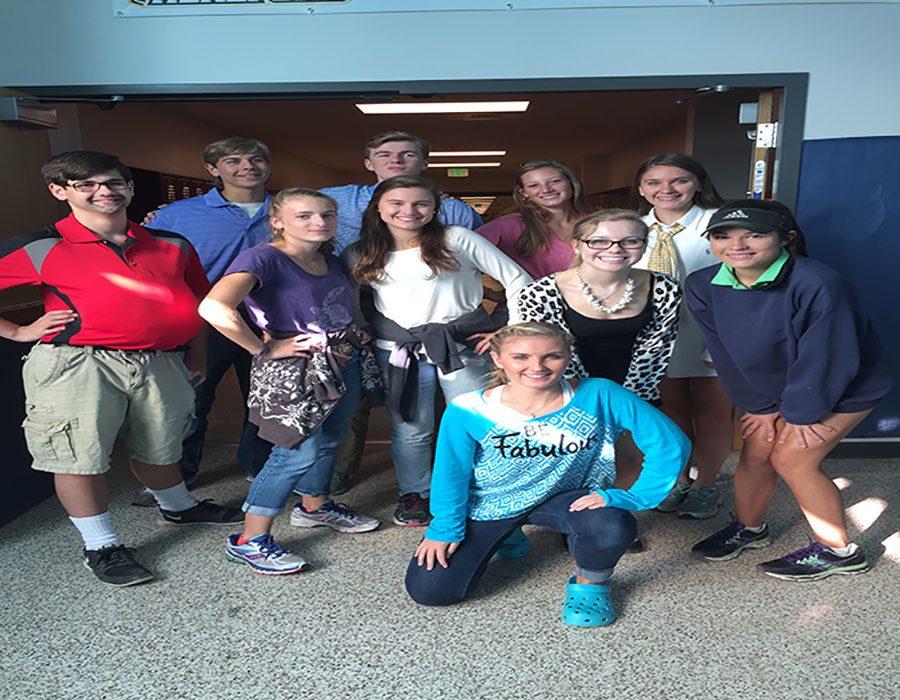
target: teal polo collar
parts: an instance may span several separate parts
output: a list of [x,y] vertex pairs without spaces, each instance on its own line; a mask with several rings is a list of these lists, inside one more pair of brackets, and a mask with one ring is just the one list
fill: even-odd
[[781,281],[783,271],[791,256],[786,249],[782,248],[780,255],[760,276],[749,288],[743,285],[736,276],[732,267],[722,262],[718,271],[711,281],[712,284],[731,287],[737,290],[753,290],[766,289]]

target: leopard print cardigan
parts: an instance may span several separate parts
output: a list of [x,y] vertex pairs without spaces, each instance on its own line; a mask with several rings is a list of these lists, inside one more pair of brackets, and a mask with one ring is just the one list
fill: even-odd
[[[676,340],[679,309],[683,295],[677,282],[669,276],[653,272],[652,319],[637,335],[623,386],[648,402],[658,404],[660,399],[659,384],[667,369]],[[572,334],[564,318],[564,303],[554,276],[550,275],[540,279],[521,289],[516,293],[510,312],[510,323],[538,321],[557,325]],[[587,373],[578,354],[577,343],[573,342],[571,349],[571,361],[565,372],[567,378],[585,377]]]

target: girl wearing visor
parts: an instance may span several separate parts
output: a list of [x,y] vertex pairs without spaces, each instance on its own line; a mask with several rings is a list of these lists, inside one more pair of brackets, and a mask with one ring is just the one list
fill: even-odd
[[743,412],[741,430],[744,443],[734,480],[736,520],[692,548],[694,553],[712,561],[730,560],[746,549],[765,547],[770,543],[765,513],[779,476],[784,479],[806,517],[815,539],[809,545],[759,566],[764,573],[788,580],[808,580],[866,571],[870,567],[862,550],[848,539],[840,492],[820,465],[841,439],[862,421],[891,387],[890,366],[871,324],[861,311],[850,286],[835,270],[795,252],[800,230],[789,208],[775,201],[741,200],[722,207],[711,219],[707,229],[711,253],[722,263],[691,274],[686,280],[686,300],[704,336],[712,362],[728,395]]

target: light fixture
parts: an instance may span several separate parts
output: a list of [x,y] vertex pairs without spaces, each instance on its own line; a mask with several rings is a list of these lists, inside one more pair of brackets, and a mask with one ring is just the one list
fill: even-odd
[[506,150],[486,150],[482,151],[431,151],[429,155],[431,157],[479,157],[504,156],[508,153]]
[[404,102],[372,103],[357,103],[356,107],[365,114],[426,114],[459,113],[467,114],[474,113],[523,112],[528,109],[530,101],[497,101],[495,102]]
[[485,167],[498,167],[502,164],[499,162],[452,162],[448,163],[428,163],[427,168],[462,168]]

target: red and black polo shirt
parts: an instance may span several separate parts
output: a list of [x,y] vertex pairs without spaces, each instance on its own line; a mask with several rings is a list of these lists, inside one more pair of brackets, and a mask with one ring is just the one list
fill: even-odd
[[45,311],[74,310],[79,316],[60,333],[42,338],[42,342],[83,346],[98,346],[126,350],[169,350],[185,344],[201,329],[203,323],[197,312],[198,302],[209,290],[210,286],[196,253],[190,243],[179,234],[158,230],[149,231],[128,221],[127,242],[121,247],[103,240],[71,215],[41,231],[21,235],[0,243],[0,289],[25,285],[40,286]]

